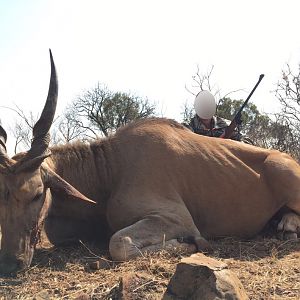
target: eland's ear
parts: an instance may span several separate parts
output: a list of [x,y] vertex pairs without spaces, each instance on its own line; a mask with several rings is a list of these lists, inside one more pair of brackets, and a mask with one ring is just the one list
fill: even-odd
[[33,158],[28,158],[27,153],[11,167],[11,171],[15,173],[26,172],[30,172],[35,170],[39,168],[42,164],[45,159],[51,155],[51,151],[49,150],[45,151],[42,155],[37,156]]
[[43,164],[42,166],[42,170],[46,178],[46,186],[50,188],[50,190],[59,194],[61,194],[70,198],[73,198],[95,204],[97,203],[84,195],[80,192],[74,187],[62,178],[48,167]]

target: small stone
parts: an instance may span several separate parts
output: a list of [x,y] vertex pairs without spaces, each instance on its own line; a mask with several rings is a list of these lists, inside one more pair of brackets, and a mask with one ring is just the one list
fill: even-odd
[[72,299],[77,300],[90,300],[90,296],[84,293],[82,293],[76,296],[74,296],[76,297]]
[[34,294],[33,300],[49,300],[51,299],[49,294],[47,290],[43,290],[41,291],[35,295]]
[[139,299],[138,295],[141,291],[141,287],[145,286],[145,282],[151,282],[152,278],[148,274],[140,273],[127,273],[120,278],[119,287],[117,292],[116,299],[125,300]]
[[111,267],[108,261],[103,259],[98,259],[100,260],[94,261],[89,263],[88,266],[91,270],[110,269]]

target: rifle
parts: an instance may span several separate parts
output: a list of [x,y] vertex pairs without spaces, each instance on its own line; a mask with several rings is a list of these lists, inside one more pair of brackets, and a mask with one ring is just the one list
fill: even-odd
[[265,74],[261,74],[258,81],[252,90],[249,95],[240,108],[236,114],[234,118],[231,122],[229,126],[225,128],[225,131],[224,138],[230,138],[230,137],[237,126],[240,122],[241,118],[241,114],[244,108],[247,104],[252,95],[263,78]]

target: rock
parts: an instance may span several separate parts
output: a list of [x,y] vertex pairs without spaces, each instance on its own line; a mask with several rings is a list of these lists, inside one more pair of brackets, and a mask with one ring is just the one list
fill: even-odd
[[128,273],[124,275],[120,278],[120,280],[119,285],[117,293],[113,299],[130,300],[137,300],[144,299],[143,294],[145,291],[145,289],[149,291],[149,289],[152,290],[152,285],[155,285],[155,282],[154,282],[152,277],[147,274],[141,273]]
[[85,293],[81,293],[81,294],[74,296],[76,297],[72,299],[76,300],[89,300],[92,298],[90,296]]
[[91,262],[88,264],[88,268],[91,270],[109,269],[113,268],[112,267],[109,261],[103,259],[99,259],[96,261]]
[[49,294],[47,290],[43,290],[41,291],[35,295],[34,294],[33,300],[49,300],[51,299]]
[[177,266],[175,273],[169,283],[166,291],[163,297],[163,300],[187,299],[192,300],[192,299],[215,300],[221,299],[232,300],[244,300],[249,299],[246,294],[244,289],[241,283],[234,273],[230,271],[225,263],[215,260],[200,253],[196,253],[187,258],[183,258]]

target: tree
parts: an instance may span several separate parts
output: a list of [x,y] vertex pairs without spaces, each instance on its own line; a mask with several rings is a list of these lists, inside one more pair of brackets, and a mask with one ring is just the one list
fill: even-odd
[[[213,76],[214,66],[212,65],[206,73],[201,73],[198,64],[196,73],[192,77],[192,83],[190,88],[185,85],[186,90],[195,97],[200,91],[207,90],[213,94],[216,99],[220,99],[217,104],[218,105],[221,100],[227,98],[231,94],[239,91],[242,89],[231,91],[221,96],[221,90],[217,84],[213,82]],[[194,109],[192,104],[186,101],[183,107],[183,112],[181,113],[182,117],[184,123],[189,123],[189,121],[194,114]]]
[[85,140],[85,133],[87,129],[83,127],[81,123],[78,119],[74,118],[74,115],[76,115],[76,112],[72,111],[73,110],[67,108],[59,119],[56,126],[55,126],[54,134],[53,136],[53,131],[51,136],[53,144],[58,144],[62,142],[64,143],[68,143],[74,140],[78,139]]
[[[218,85],[212,82],[212,78],[213,74],[214,66],[211,66],[208,72],[203,74],[200,73],[199,66],[197,66],[196,74],[192,76],[192,87],[194,90],[192,91],[186,87],[187,91],[195,96],[201,91],[206,90],[210,91],[218,101],[217,102],[217,110],[216,114],[221,117],[230,120],[232,120],[241,106],[245,100],[233,100],[228,96],[242,89],[235,90],[221,95],[221,90]],[[242,114],[242,123],[240,129],[245,132],[249,131],[254,121],[258,121],[260,114],[257,108],[254,104],[249,103],[245,108]],[[191,118],[194,114],[194,110],[191,104],[186,101],[182,115],[183,117],[183,122],[188,123]]]
[[[56,144],[70,142],[77,139],[83,140],[87,140],[95,138],[99,136],[107,136],[114,132],[118,128],[134,120],[155,115],[155,105],[149,103],[148,99],[143,99],[137,96],[127,93],[110,91],[107,87],[103,86],[98,83],[93,89],[84,92],[72,102],[65,110],[63,114],[55,119],[51,129],[51,140],[50,144]],[[33,127],[38,117],[31,112],[27,114],[17,106],[15,109],[9,108],[18,114],[18,118],[10,129],[15,139],[15,153],[30,148],[32,132]]]
[[121,92],[112,92],[106,87],[98,83],[94,88],[86,91],[75,99],[67,109],[68,113],[68,121],[79,128],[87,137],[94,138],[100,135],[107,136],[116,131],[116,129],[136,119],[144,118],[155,115],[155,105],[149,103],[148,99],[143,99],[137,96]]
[[3,107],[15,112],[18,116],[18,117],[14,122],[14,123],[9,129],[13,136],[15,140],[14,151],[15,155],[18,151],[19,153],[19,148],[21,148],[21,150],[25,150],[29,148],[30,148],[33,127],[38,118],[30,111],[28,115],[19,107],[16,104],[15,108],[7,107]]
[[298,64],[297,70],[294,72],[288,63],[285,67],[282,71],[282,75],[280,79],[277,84],[275,91],[273,91],[281,106],[281,111],[276,115],[280,125],[276,133],[278,134],[285,135],[282,139],[286,140],[284,144],[286,151],[290,153],[295,159],[300,160],[300,152],[299,148],[300,142],[300,132],[299,128],[300,124],[300,64]]
[[300,134],[299,130],[300,120],[300,64],[298,65],[298,69],[296,72],[292,70],[288,63],[282,71],[282,77],[277,83],[274,93],[279,102],[281,106],[281,110],[279,114],[280,118],[284,123],[290,127],[290,129],[295,137],[299,138]]
[[[20,108],[17,105],[16,108],[12,108],[6,107],[16,113],[19,116],[15,119],[13,124],[9,127],[9,131],[11,132],[13,137],[15,141],[14,146],[14,154],[15,154],[21,151],[25,151],[31,148],[32,136],[33,128],[35,124],[39,118],[39,116],[30,111],[26,113]],[[61,119],[59,117],[54,120],[54,123],[51,129],[51,139],[50,144],[57,144],[61,142],[65,141],[61,132],[59,126],[57,126],[58,121],[56,121]]]
[[191,89],[186,86],[185,87],[188,92],[195,96],[199,93],[199,91],[207,90],[211,92],[215,97],[220,93],[220,89],[217,85],[212,83],[212,79],[214,67],[213,64],[206,73],[200,73],[199,65],[197,65],[197,69],[196,74],[192,76],[192,80]]
[[[252,140],[254,144],[258,145],[262,147],[266,147],[267,143],[266,141],[266,137],[263,130],[257,130],[258,128],[270,126],[271,120],[268,116],[260,113],[256,105],[252,103],[248,103],[248,105],[244,109],[241,115],[241,124],[237,127],[241,132]],[[217,115],[221,117],[232,121],[236,114],[242,105],[245,100],[233,100],[229,98],[224,98],[219,100],[217,108]]]
[[300,118],[300,63],[298,66],[298,72],[293,72],[288,63],[285,69],[282,70],[282,75],[281,79],[277,82],[277,86],[274,92],[277,99],[278,99],[281,106],[281,111],[280,115],[290,126],[295,128],[299,128]]

